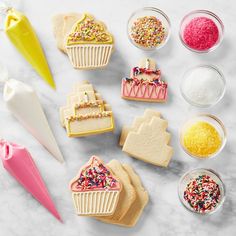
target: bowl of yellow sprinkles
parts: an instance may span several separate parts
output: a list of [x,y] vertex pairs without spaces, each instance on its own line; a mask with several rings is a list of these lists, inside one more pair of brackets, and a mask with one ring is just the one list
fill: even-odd
[[192,157],[201,159],[205,159],[213,157],[220,153],[225,145],[226,141],[226,131],[224,126],[222,122],[216,117],[212,115],[208,114],[200,114],[190,119],[185,123],[181,129],[180,134],[180,139],[181,145],[183,149],[186,153]]

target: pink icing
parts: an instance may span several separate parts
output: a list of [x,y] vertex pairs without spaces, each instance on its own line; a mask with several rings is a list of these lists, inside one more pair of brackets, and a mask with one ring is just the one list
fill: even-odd
[[132,70],[131,74],[131,78],[126,78],[122,79],[121,90],[121,94],[123,98],[124,98],[131,99],[129,98],[144,100],[159,101],[157,102],[166,101],[167,97],[167,83],[164,82],[161,78],[161,71],[159,70],[154,70],[146,68],[134,67]]
[[70,185],[71,190],[75,192],[93,191],[104,190],[108,191],[111,190],[120,190],[121,186],[118,180],[114,177],[110,171],[97,156],[92,156],[89,161],[80,171],[78,176],[74,179],[72,181]]
[[121,94],[122,92],[122,97],[132,98],[137,99],[165,101],[167,98],[167,85],[165,84],[160,84],[140,83],[138,84],[133,81],[131,82],[127,81],[123,79],[122,82],[122,89]]
[[187,45],[191,48],[193,49],[202,51],[207,50],[214,46],[217,42],[219,38],[219,31],[217,26],[214,22],[214,21],[209,18],[205,17],[197,17],[193,19],[186,25],[186,26],[183,32],[183,39],[186,44]]
[[33,160],[30,154],[26,148],[20,145],[2,140],[0,140],[0,158],[2,161],[4,167],[23,187],[29,192],[46,208],[59,220],[62,221],[60,216],[52,200],[45,184],[36,165]]

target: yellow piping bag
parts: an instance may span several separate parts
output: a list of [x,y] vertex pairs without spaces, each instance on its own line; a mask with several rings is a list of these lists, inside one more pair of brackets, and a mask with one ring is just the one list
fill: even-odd
[[51,87],[55,89],[55,84],[51,73],[45,56],[43,50],[35,32],[29,21],[25,15],[18,11],[12,8],[8,8],[5,23],[5,31],[8,37],[13,44],[18,50],[32,66],[38,73]]

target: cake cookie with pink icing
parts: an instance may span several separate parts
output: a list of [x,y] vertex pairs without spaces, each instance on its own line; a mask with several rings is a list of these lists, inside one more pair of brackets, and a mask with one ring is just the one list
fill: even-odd
[[149,102],[165,102],[167,99],[167,87],[168,87],[167,83],[162,80],[161,75],[161,71],[158,69],[156,69],[156,64],[154,60],[148,58],[141,60],[140,65],[135,67],[131,71],[130,78],[123,78],[121,86],[121,94],[122,98],[130,100],[135,100]]
[[92,156],[86,165],[81,168],[77,176],[72,180],[70,184],[70,188],[72,192],[72,198],[78,215],[85,216],[105,216],[112,215],[116,208],[119,198],[120,193],[122,188],[122,184],[117,177],[113,175],[109,168],[105,165],[101,159],[95,156]]

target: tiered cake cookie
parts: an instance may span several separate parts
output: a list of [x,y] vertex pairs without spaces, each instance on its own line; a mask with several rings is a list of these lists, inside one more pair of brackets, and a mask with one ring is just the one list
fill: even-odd
[[112,111],[110,106],[102,99],[100,94],[96,92],[91,84],[85,81],[85,82],[76,85],[72,94],[67,96],[67,102],[66,106],[60,108],[60,118],[62,126],[66,128],[67,134],[70,137],[77,137],[98,134],[106,132],[110,132],[114,130],[114,120]]
[[120,138],[120,143],[119,141],[120,146],[123,146],[129,132],[132,131],[137,131],[142,124],[142,123],[146,122],[145,123],[151,122],[150,121],[154,116],[156,117],[160,117],[160,113],[156,111],[150,109],[146,109],[143,116],[135,118],[131,127],[127,126],[123,126]]
[[[78,176],[71,181],[70,187],[75,208],[79,215],[89,216],[93,216],[97,219],[106,223],[115,224],[127,227],[133,227],[139,219],[149,199],[147,191],[143,187],[139,177],[132,168],[132,167],[127,164],[122,164],[116,160],[111,161],[105,166],[100,159],[94,156],[90,160],[90,162],[81,169]],[[101,197],[99,192],[103,192]],[[119,195],[114,195],[119,192]]]
[[166,131],[167,125],[168,127],[168,122],[160,117],[160,113],[150,110],[146,110],[143,117],[137,118],[136,119],[133,124],[130,128],[123,128],[120,141],[120,145],[124,145],[122,150],[128,154],[133,157],[158,166],[167,167],[171,158],[173,154],[173,148],[169,144],[170,139],[171,135]]
[[122,78],[121,93],[122,98],[130,100],[136,100],[150,102],[165,102],[167,99],[167,84],[161,78],[161,71],[158,69],[156,69],[155,61],[147,58],[148,59],[143,59],[138,67],[134,67],[131,71],[130,78]]
[[71,188],[73,201],[78,215],[94,216],[105,215],[111,215],[115,211],[118,201],[122,185],[119,181],[111,172],[108,167],[104,165],[102,161],[96,156],[92,156],[88,163],[82,167],[77,177],[76,177],[71,181],[70,188]]

